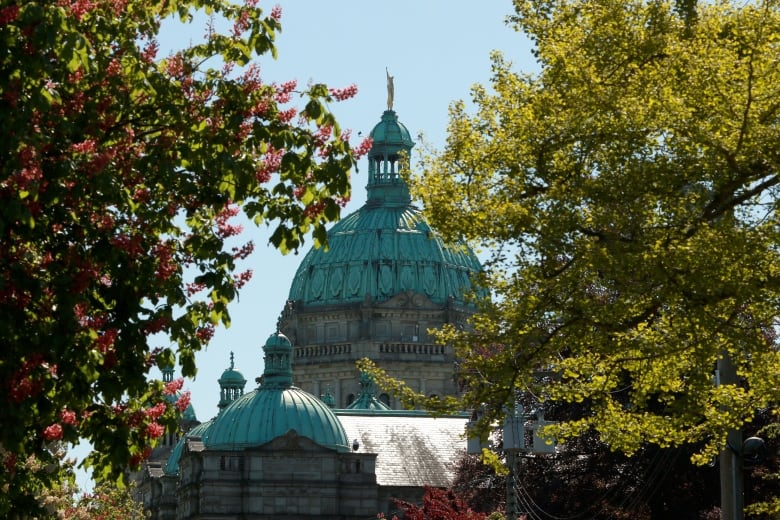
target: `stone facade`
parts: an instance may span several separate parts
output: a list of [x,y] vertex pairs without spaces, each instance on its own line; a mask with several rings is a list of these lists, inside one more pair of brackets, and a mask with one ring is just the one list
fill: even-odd
[[[292,340],[294,347],[293,364],[297,386],[315,395],[333,393],[337,407],[346,408],[358,394],[359,373],[355,365],[357,360],[367,357],[375,362],[392,376],[402,379],[413,389],[426,395],[457,395],[455,376],[455,357],[451,348],[434,343],[427,330],[431,328],[438,328],[447,323],[463,324],[469,314],[468,309],[451,302],[444,306],[435,304],[425,296],[413,291],[406,291],[382,303],[368,299],[359,304],[348,304],[341,306],[305,307],[289,302],[280,319],[280,330]],[[401,404],[391,396],[383,395],[379,398],[392,408],[399,409]]]
[[222,518],[241,518],[257,520],[272,520],[314,518],[339,520],[364,519],[382,509],[378,502],[378,491],[375,474],[376,455],[365,453],[340,453],[320,446],[291,430],[285,435],[263,446],[238,452],[233,451],[205,450],[198,438],[187,440],[186,454],[181,459],[178,487],[179,493],[177,519],[182,520],[204,520]]

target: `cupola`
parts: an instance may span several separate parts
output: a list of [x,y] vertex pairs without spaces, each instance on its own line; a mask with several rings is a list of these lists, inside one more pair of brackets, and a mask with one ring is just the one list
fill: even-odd
[[367,200],[367,205],[408,205],[411,201],[408,185],[401,175],[403,168],[408,169],[411,150],[414,145],[408,130],[399,120],[395,110],[386,110],[383,114],[380,121],[371,131],[372,147],[368,155],[369,165],[368,171]]
[[218,382],[220,386],[220,400],[218,404],[219,409],[222,410],[231,403],[243,395],[246,382],[246,380],[240,372],[234,369],[234,353],[230,352],[230,366],[222,374]]
[[261,384],[257,389],[238,398],[226,407],[203,436],[203,441],[207,449],[237,450],[264,445],[292,430],[320,445],[341,451],[349,451],[346,434],[337,417],[321,400],[293,385],[291,362],[292,345],[286,336],[277,332],[269,337],[264,346],[265,366]]

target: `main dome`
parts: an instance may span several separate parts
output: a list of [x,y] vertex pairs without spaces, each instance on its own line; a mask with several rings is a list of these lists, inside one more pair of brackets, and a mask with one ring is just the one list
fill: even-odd
[[320,445],[342,451],[349,451],[346,434],[336,415],[321,401],[312,395],[292,385],[290,360],[292,347],[288,339],[278,331],[267,340],[265,347],[265,369],[262,383],[259,388],[237,399],[227,406],[203,435],[203,442],[208,449],[238,450],[262,445],[293,430]]
[[368,156],[369,164],[368,196],[365,206],[336,223],[328,232],[328,248],[312,248],[303,259],[293,280],[288,299],[310,306],[360,302],[367,298],[380,302],[404,291],[413,291],[426,296],[435,303],[443,305],[450,299],[463,304],[465,294],[472,289],[471,276],[482,269],[472,249],[462,244],[453,245],[445,244],[429,225],[420,210],[412,204],[407,185],[400,174],[414,144],[405,126],[399,122],[395,111],[387,110],[372,131],[373,144]]

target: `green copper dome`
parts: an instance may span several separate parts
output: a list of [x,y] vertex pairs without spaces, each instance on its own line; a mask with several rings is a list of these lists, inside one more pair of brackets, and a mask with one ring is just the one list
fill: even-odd
[[231,351],[230,358],[230,366],[222,374],[218,382],[220,386],[220,400],[218,404],[219,409],[221,410],[243,395],[246,380],[240,372],[235,370],[234,361],[234,355]]
[[214,420],[210,420],[195,426],[182,436],[174,447],[169,456],[164,469],[164,473],[168,475],[177,475],[179,471],[179,463],[187,437],[202,437],[212,424]]
[[298,301],[305,305],[329,305],[364,301],[368,297],[377,301],[384,301],[399,293],[410,290],[425,295],[435,303],[443,305],[451,298],[458,303],[464,303],[463,295],[472,288],[470,276],[482,269],[472,250],[464,245],[447,245],[431,229],[420,210],[412,204],[407,184],[399,173],[404,164],[408,164],[408,156],[414,144],[405,126],[399,122],[394,110],[387,110],[372,131],[373,145],[368,155],[369,167],[366,205],[338,222],[328,232],[329,249],[314,248],[309,251],[298,268],[289,293],[289,300]]
[[349,451],[346,433],[334,413],[321,401],[312,395],[292,385],[291,355],[293,347],[285,336],[277,332],[268,339],[265,346],[265,368],[262,382],[259,388],[235,400],[223,410],[202,438],[207,449],[239,450],[264,444],[293,430],[320,445],[342,451]]

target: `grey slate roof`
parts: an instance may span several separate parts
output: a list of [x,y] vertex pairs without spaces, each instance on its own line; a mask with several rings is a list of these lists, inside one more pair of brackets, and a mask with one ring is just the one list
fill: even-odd
[[358,452],[377,453],[376,472],[377,483],[382,486],[419,486],[450,487],[455,476],[455,465],[466,449],[465,427],[468,420],[467,415],[434,418],[424,413],[415,411],[396,411],[334,410],[346,431],[350,445],[356,438],[360,446]]

